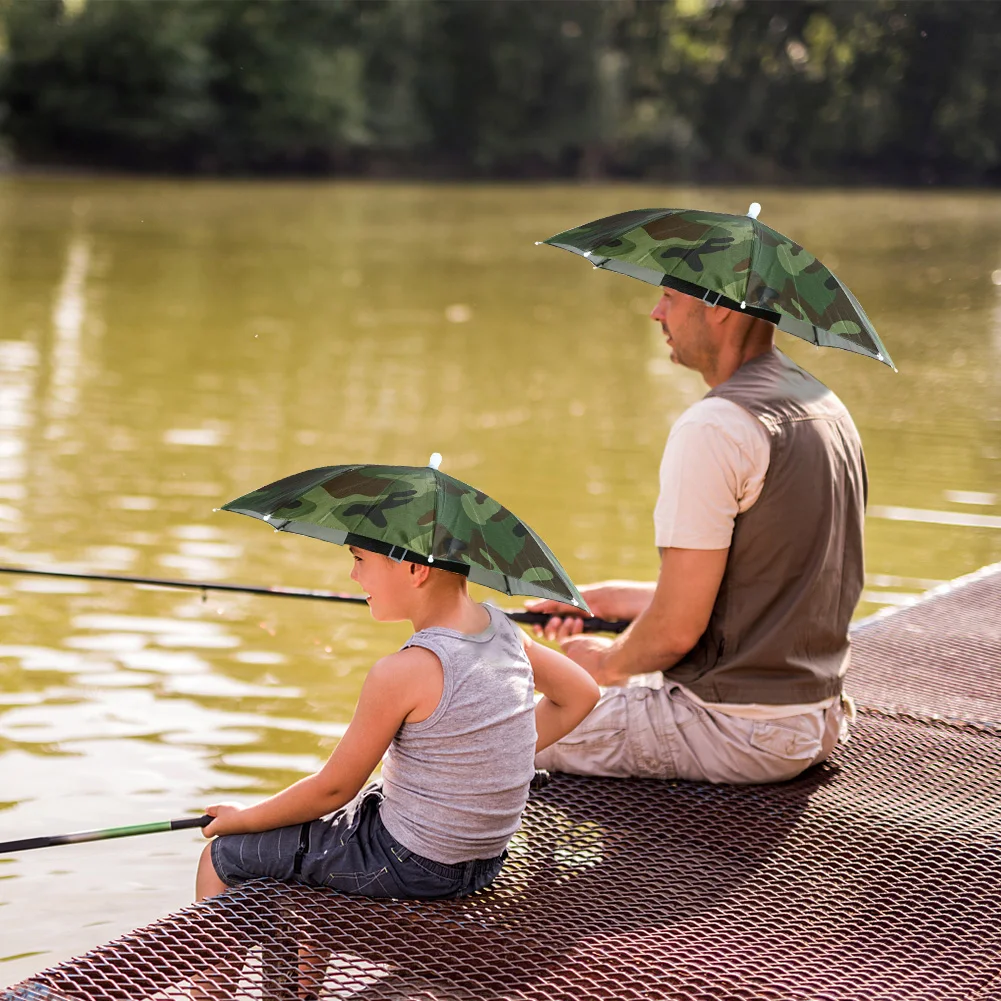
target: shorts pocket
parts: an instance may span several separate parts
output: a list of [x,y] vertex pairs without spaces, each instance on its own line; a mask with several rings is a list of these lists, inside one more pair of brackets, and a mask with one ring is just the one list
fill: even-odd
[[558,740],[555,744],[565,747],[575,747],[581,745],[601,746],[622,744],[628,723],[628,698],[636,698],[639,693],[631,693],[627,699],[626,689],[606,689],[597,705],[588,716],[569,733]]
[[328,874],[322,881],[326,887],[346,893],[378,898],[398,896],[393,879],[386,880],[390,873],[388,867],[383,867],[373,872],[336,872]]
[[583,745],[598,747],[616,745],[621,745],[624,741],[625,730],[602,727],[587,731],[577,730],[559,739],[556,744],[561,747],[577,747]]
[[658,735],[662,737],[672,730],[682,731],[693,726],[702,729],[706,727],[710,718],[705,709],[693,701],[675,687],[670,692],[670,718],[663,721],[658,728]]
[[822,746],[821,735],[814,732],[814,728],[804,728],[786,720],[770,720],[768,721],[755,721],[749,739],[750,745],[760,751],[772,754],[785,760],[812,760],[821,752]]

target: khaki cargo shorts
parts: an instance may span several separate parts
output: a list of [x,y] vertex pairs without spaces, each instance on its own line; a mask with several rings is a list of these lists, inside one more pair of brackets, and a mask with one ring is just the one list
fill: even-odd
[[840,740],[847,740],[847,717],[842,702],[801,715],[773,720],[750,720],[727,715],[698,704],[678,684],[664,682],[663,674],[636,676],[627,686],[606,688],[594,710],[573,732],[536,755],[535,767],[579,775],[676,779],[732,784],[776,783],[793,778],[809,767],[826,759]]

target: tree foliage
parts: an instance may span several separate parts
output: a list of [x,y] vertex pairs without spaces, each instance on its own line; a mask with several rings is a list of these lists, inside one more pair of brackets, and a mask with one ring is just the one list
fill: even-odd
[[1001,4],[962,0],[517,0],[0,0],[0,104],[3,134],[22,159],[166,171],[219,172],[384,172],[438,176],[601,176],[995,182],[1001,177],[1001,90],[995,82],[1001,46]]

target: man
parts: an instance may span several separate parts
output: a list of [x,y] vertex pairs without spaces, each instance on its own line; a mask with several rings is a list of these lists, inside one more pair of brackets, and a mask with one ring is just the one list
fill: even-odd
[[581,634],[582,620],[556,601],[530,602],[532,609],[554,614],[544,631],[605,688],[596,709],[571,734],[536,756],[536,767],[581,774],[673,778],[729,783],[756,783],[786,780],[827,757],[846,728],[841,686],[849,655],[848,626],[863,585],[863,520],[868,486],[861,444],[851,417],[835,395],[773,347],[774,326],[767,321],[666,288],[650,316],[662,326],[673,361],[699,372],[712,391],[683,414],[673,427],[663,457],[654,526],[662,563],[656,585],[612,580],[580,589],[596,617],[632,620],[630,628],[614,640]]

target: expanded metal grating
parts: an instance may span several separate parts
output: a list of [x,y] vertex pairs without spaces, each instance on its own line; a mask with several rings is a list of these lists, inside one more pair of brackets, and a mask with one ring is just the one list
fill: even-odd
[[849,677],[851,690],[860,703],[929,716],[980,721],[1001,727],[1001,564],[996,564],[928,593],[915,605],[864,621],[853,631],[853,666]]
[[793,782],[756,788],[560,777],[532,797],[508,864],[492,888],[463,901],[425,903],[373,901],[267,881],[253,883],[168,917],[18,985],[25,999],[266,998],[294,1000],[308,996],[393,1001],[478,1001],[482,999],[550,999],[562,1001],[848,1001],[852,999],[1001,1001],[1001,650],[998,637],[1001,566],[896,614],[864,624],[855,633],[853,688],[864,704],[850,741],[825,763]]

